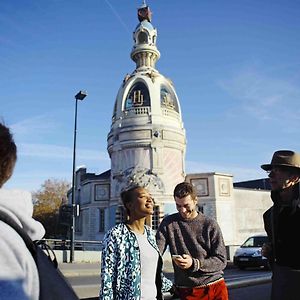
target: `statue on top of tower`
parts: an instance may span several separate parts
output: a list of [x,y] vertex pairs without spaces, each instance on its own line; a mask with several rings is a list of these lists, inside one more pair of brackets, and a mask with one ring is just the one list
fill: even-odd
[[150,9],[147,5],[145,0],[143,0],[143,3],[139,9],[138,7],[138,18],[140,22],[141,22],[145,20],[149,21],[150,23],[151,21],[152,13]]

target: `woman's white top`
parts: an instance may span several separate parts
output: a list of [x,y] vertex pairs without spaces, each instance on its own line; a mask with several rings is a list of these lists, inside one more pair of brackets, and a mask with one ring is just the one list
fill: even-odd
[[159,256],[157,251],[151,246],[147,239],[147,234],[141,234],[134,232],[138,241],[139,246],[140,250],[141,272],[141,300],[152,300],[156,299],[157,293],[157,289],[155,283],[156,275],[158,260]]

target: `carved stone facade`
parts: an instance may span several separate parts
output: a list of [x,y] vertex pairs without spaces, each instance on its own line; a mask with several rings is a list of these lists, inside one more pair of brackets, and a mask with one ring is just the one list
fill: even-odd
[[[140,22],[133,33],[134,44],[131,53],[131,58],[136,64],[136,69],[130,74],[126,75],[118,92],[114,107],[111,128],[107,140],[108,144],[107,148],[111,159],[111,178],[109,210],[111,215],[117,211],[116,223],[120,221],[122,207],[119,202],[121,190],[128,186],[129,177],[136,175],[136,180],[143,177],[144,183],[149,180],[149,184],[145,185],[154,197],[156,202],[158,216],[164,215],[165,204],[173,202],[172,195],[174,186],[185,179],[185,172],[184,167],[186,144],[185,130],[183,125],[179,101],[173,85],[170,80],[161,75],[155,67],[155,63],[161,56],[156,46],[157,31],[151,23],[151,12],[148,5],[144,4],[138,10],[138,18]],[[154,181],[161,184],[153,184]]]
[[[263,212],[269,208],[272,204],[270,197],[270,191],[261,189],[245,188],[245,183],[239,187],[233,187],[232,175],[213,172],[205,173],[187,174],[185,180],[193,184],[197,192],[199,210],[205,214],[217,220],[222,230],[226,245],[239,245],[249,236],[258,233],[264,232],[262,217]],[[85,240],[101,240],[108,229],[114,225],[116,221],[122,219],[122,211],[118,210],[118,206],[110,207],[110,186],[111,182],[110,175],[110,170],[98,175],[87,173],[85,168],[82,168],[77,171],[76,190],[76,201],[80,206],[80,215],[77,220],[76,233],[76,239]],[[141,169],[130,169],[126,174],[127,181],[125,185],[130,185],[130,180],[136,180],[142,183],[144,182],[153,188],[160,189],[163,183],[156,178],[153,174],[148,173]],[[164,210],[157,204],[151,223],[155,229],[161,219],[167,214],[176,212],[176,208],[173,199],[169,202],[164,203]]]

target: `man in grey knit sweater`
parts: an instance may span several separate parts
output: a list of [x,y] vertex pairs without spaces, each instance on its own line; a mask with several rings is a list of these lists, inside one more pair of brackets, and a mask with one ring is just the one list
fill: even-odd
[[228,293],[223,276],[223,271],[226,266],[226,251],[222,234],[219,226],[215,220],[197,211],[197,199],[195,191],[191,183],[183,182],[174,187],[174,197],[178,213],[173,214],[164,218],[159,227],[156,235],[158,247],[163,254],[168,246],[172,257],[175,279],[175,283],[180,299],[185,300],[199,299],[224,300],[228,300]]

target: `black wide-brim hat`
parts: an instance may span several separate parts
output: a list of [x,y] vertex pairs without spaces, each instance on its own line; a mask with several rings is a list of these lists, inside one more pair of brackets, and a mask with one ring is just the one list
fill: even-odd
[[293,151],[287,150],[279,150],[274,153],[270,164],[265,164],[261,165],[261,169],[268,171],[272,169],[274,167],[281,166],[295,168],[299,169],[299,173],[300,171],[300,154]]

